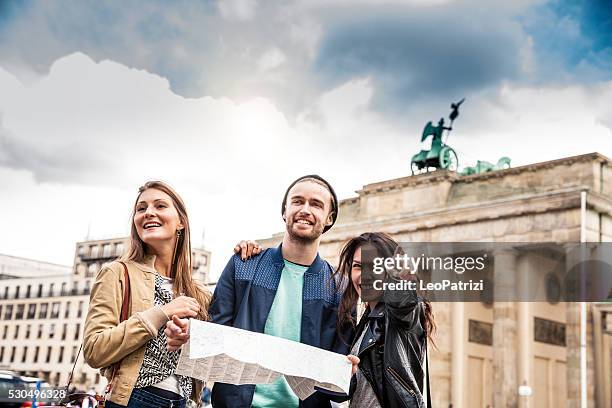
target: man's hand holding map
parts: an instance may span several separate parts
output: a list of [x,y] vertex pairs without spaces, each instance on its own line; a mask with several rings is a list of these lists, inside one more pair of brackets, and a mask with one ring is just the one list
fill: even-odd
[[316,391],[315,387],[338,393],[348,394],[350,383],[352,365],[346,356],[285,339],[226,326],[192,319],[190,323],[189,342],[183,346],[176,373],[206,381],[233,384],[268,384],[276,380],[279,375],[284,375],[289,385],[299,399],[303,400]]

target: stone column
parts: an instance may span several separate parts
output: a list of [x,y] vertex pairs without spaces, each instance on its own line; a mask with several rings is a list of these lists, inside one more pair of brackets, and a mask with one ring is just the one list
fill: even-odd
[[[568,302],[566,312],[566,341],[567,359],[566,363],[567,371],[566,377],[567,385],[567,408],[581,408],[581,346],[580,342],[581,326],[580,316],[581,302]],[[589,303],[587,303],[587,346],[586,350],[587,358],[587,407],[595,407],[595,380],[594,361],[593,338],[593,328],[592,315],[590,311]],[[580,252],[574,245],[566,245],[566,272],[575,267],[580,261],[581,257]]]
[[465,361],[466,357],[465,346],[465,327],[464,302],[455,301],[451,303],[451,323],[452,327],[451,344],[451,367],[452,371],[451,382],[451,400],[453,408],[464,408],[463,402],[465,395]]
[[516,356],[517,346],[517,332],[518,328],[516,307],[514,302],[497,300],[501,295],[503,299],[510,300],[514,298],[513,294],[515,289],[516,281],[516,261],[517,253],[509,248],[494,252],[494,263],[495,299],[493,307],[493,351],[493,407],[498,408],[518,408],[517,360]]
[[[528,385],[534,387],[531,375],[533,356],[531,345],[534,337],[531,323],[532,319],[531,310],[531,303],[526,300],[532,300],[529,295],[531,282],[529,274],[532,270],[530,267],[530,259],[529,254],[524,254],[517,264],[517,300],[522,300],[516,304],[517,308],[517,329],[518,351],[518,385]],[[519,408],[533,408],[532,397],[519,397]]]
[[[531,344],[533,337],[532,331],[530,326],[531,314],[530,302],[519,302],[518,306],[518,364],[519,362],[518,381],[519,385],[528,385],[533,388],[534,385],[531,380],[531,365],[532,357]],[[530,397],[521,397],[519,406],[522,408],[531,408]]]

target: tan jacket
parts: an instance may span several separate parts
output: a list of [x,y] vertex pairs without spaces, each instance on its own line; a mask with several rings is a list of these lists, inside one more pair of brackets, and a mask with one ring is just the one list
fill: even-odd
[[[125,262],[127,266],[130,280],[131,295],[129,309],[129,319],[119,323],[124,290],[124,275],[123,266],[117,261],[105,265],[98,274],[91,290],[90,301],[84,332],[84,359],[93,368],[104,368],[120,361],[121,365],[114,378],[110,394],[105,398],[120,405],[127,405],[144,359],[146,344],[149,340],[157,335],[159,329],[166,324],[168,318],[159,306],[154,306],[154,287],[155,281],[154,256],[147,258],[145,265],[130,261]],[[202,386],[199,381],[195,381],[191,398],[198,403]],[[110,370],[106,370],[105,375],[110,379]]]

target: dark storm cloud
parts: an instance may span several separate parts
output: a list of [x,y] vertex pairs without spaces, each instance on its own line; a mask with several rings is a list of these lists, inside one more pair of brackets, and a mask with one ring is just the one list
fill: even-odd
[[[143,69],[167,78],[174,92],[186,97],[227,97],[240,101],[257,96],[268,98],[291,119],[311,106],[320,95],[352,79],[370,77],[375,94],[371,106],[382,112],[403,112],[408,104],[442,99],[448,101],[491,89],[506,80],[521,84],[536,80],[547,83],[567,75],[566,69],[594,79],[604,76],[612,54],[609,48],[611,33],[609,0],[590,0],[583,7],[574,0],[493,2],[487,0],[460,0],[416,6],[381,3],[332,1],[251,2],[252,10],[236,18],[228,18],[214,1],[180,1],[169,3],[161,0],[137,2],[91,1],[0,1],[0,66],[24,78],[33,72],[43,75],[57,58],[80,50],[97,61],[109,59],[134,68]],[[259,60],[272,48],[280,51],[284,61],[270,70],[261,70]],[[535,39],[533,66],[529,67],[530,35]],[[573,37],[573,22],[582,29],[578,38]],[[596,69],[599,75],[590,75],[592,69]]]
[[440,96],[454,97],[498,84],[505,79],[515,79],[521,75],[520,58],[521,36],[517,26],[494,22],[477,24],[462,17],[449,14],[427,12],[413,13],[411,9],[368,13],[357,18],[346,19],[329,27],[318,54],[316,66],[326,86],[334,86],[355,77],[371,77],[376,89],[375,102],[387,108],[398,107],[419,99]]
[[[196,32],[211,27],[215,15],[209,2],[178,2],[171,7],[165,2],[64,1],[44,2],[25,1],[18,5],[6,6],[1,12],[5,21],[0,27],[0,63],[17,74],[24,67],[40,74],[46,74],[50,65],[58,58],[77,51],[83,52],[97,60],[109,59],[118,61],[129,66],[147,70],[167,77],[178,92],[188,93],[199,78],[198,56],[209,54],[215,39]],[[184,45],[190,52],[182,53],[178,52]]]
[[[287,113],[294,114],[300,111],[307,101],[311,101],[317,90],[310,86],[308,45],[294,35],[296,30],[308,31],[310,26],[302,21],[303,15],[287,10],[292,6],[273,2],[256,2],[252,15],[234,17],[221,13],[217,2],[209,1],[132,1],[128,2],[59,0],[51,2],[23,2],[17,6],[5,7],[4,23],[0,25],[0,65],[22,79],[47,74],[49,67],[56,59],[74,52],[83,52],[97,61],[109,59],[133,68],[143,69],[167,78],[174,92],[184,97],[227,97],[240,101],[258,96],[271,99]],[[258,62],[269,49],[280,49],[288,62],[270,72],[260,72]]]
[[[259,91],[257,74],[254,70],[255,61],[271,46],[279,46],[289,56],[292,70],[302,79],[310,80],[307,70],[310,64],[303,48],[297,47],[288,40],[294,23],[306,17],[325,22],[322,44],[314,73],[323,72],[328,82],[330,77],[341,78],[354,74],[374,73],[385,90],[401,96],[413,90],[440,92],[445,89],[459,89],[489,84],[502,77],[516,74],[516,50],[520,39],[507,26],[506,21],[478,22],[466,18],[470,13],[466,8],[483,6],[464,1],[465,10],[455,4],[439,7],[401,7],[336,4],[332,2],[309,8],[297,3],[278,4],[260,3],[251,21],[229,21],[221,17],[214,2],[178,2],[169,7],[161,1],[119,3],[103,1],[64,1],[60,2],[27,2],[5,8],[10,19],[0,27],[0,62],[27,65],[42,74],[57,57],[77,51],[85,52],[96,60],[109,58],[137,68],[143,68],[167,77],[176,91],[187,96],[200,96],[203,91],[215,96],[237,82],[253,91]],[[289,85],[282,92],[292,93]]]

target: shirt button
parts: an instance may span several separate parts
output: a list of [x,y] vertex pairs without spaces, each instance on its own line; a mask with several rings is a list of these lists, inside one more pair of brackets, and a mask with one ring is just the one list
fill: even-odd
[[374,340],[372,339],[370,339],[369,338],[368,343],[370,343]]

